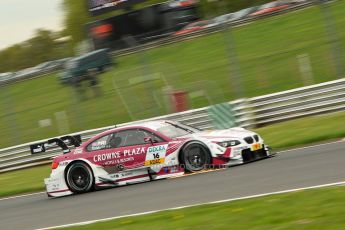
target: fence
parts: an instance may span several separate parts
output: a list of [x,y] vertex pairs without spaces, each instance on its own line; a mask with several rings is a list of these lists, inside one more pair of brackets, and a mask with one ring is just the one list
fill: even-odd
[[[123,56],[139,52],[145,50],[154,49],[154,48],[179,42],[192,39],[210,34],[219,32],[223,30],[228,26],[235,27],[241,26],[246,24],[260,19],[282,14],[287,13],[315,5],[315,1],[312,0],[292,5],[288,8],[258,16],[254,16],[230,22],[226,25],[219,25],[211,27],[206,29],[185,34],[181,36],[169,36],[165,38],[160,39],[145,43],[141,45],[136,45],[130,48],[123,49],[113,52],[113,56]],[[29,80],[33,78],[40,77],[44,75],[49,74],[61,69],[63,67],[60,65],[55,68],[45,71],[43,70],[24,75],[21,77],[15,74],[11,77],[5,80],[0,79],[0,84],[8,84],[15,83],[26,80]]]
[[[233,110],[234,116],[238,125],[243,127],[250,128],[267,125],[301,117],[333,112],[345,110],[345,78],[342,79],[310,86],[252,98],[238,100],[229,102]],[[6,148],[0,150],[0,172],[2,172],[43,164],[50,162],[52,157],[61,154],[61,149],[52,149],[44,153],[32,155],[29,150],[29,144],[42,142],[43,140]],[[208,111],[209,107],[197,109],[148,119],[142,121],[156,120],[165,119],[178,121],[204,130],[214,128],[213,123]],[[115,127],[109,126],[96,129],[70,134],[71,135],[81,134],[82,140],[86,140],[95,135],[101,132]],[[118,125],[116,126],[122,126],[135,123],[131,122]]]
[[139,52],[145,50],[153,49],[158,47],[175,43],[188,40],[207,35],[214,33],[220,32],[228,27],[235,27],[242,26],[257,20],[273,16],[287,13],[298,10],[315,5],[317,3],[314,0],[303,2],[278,11],[274,11],[270,13],[265,14],[242,19],[230,22],[225,25],[219,25],[207,28],[202,30],[196,31],[189,33],[187,33],[181,36],[171,36],[147,43],[129,48],[116,51],[112,52],[116,56],[122,56],[131,54]]

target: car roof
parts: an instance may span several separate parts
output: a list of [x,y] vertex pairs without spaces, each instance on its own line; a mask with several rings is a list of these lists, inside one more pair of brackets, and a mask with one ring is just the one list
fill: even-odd
[[[162,120],[153,120],[155,121],[151,121],[139,122],[128,125],[122,126],[118,128],[118,130],[122,129],[131,128],[142,127],[151,129],[156,130],[160,127],[164,125],[167,122],[171,122],[175,123],[174,121]],[[115,128],[114,130],[116,130]]]
[[154,130],[156,130],[160,127],[166,122],[170,122],[177,123],[173,121],[163,120],[155,120],[155,121],[137,122],[132,124],[120,126],[103,132],[93,137],[88,141],[87,142],[95,140],[101,137],[102,136],[118,131],[129,129],[138,128],[146,128]]
[[111,129],[108,130],[98,134],[94,136],[87,141],[83,143],[83,146],[85,146],[94,141],[106,135],[116,132],[128,129],[133,129],[138,128],[138,129],[142,128],[146,128],[154,130],[156,130],[160,127],[166,122],[178,123],[173,121],[167,120],[156,120],[154,121],[147,121],[132,123],[134,124],[125,125]]

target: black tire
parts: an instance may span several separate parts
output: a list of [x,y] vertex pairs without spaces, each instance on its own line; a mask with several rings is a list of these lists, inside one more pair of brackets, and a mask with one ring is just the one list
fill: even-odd
[[185,171],[188,172],[197,172],[203,170],[209,166],[211,162],[211,157],[208,148],[200,143],[196,142],[191,142],[187,144],[182,148],[182,149],[180,157],[181,167],[184,167]]
[[75,162],[69,167],[68,168],[66,174],[66,181],[67,185],[72,192],[77,193],[82,193],[89,192],[93,187],[94,181],[94,177],[92,171],[89,166],[85,163],[81,162]]

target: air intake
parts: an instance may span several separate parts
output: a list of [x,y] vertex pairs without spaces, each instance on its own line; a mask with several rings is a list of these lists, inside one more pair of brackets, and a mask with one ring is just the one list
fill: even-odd
[[245,143],[252,144],[254,141],[254,139],[250,136],[246,137],[243,139],[247,142]]

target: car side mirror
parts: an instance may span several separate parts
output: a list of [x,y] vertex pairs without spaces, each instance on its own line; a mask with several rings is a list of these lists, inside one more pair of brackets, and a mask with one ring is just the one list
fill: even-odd
[[153,145],[154,142],[151,137],[145,137],[144,140],[146,143],[151,143]]

